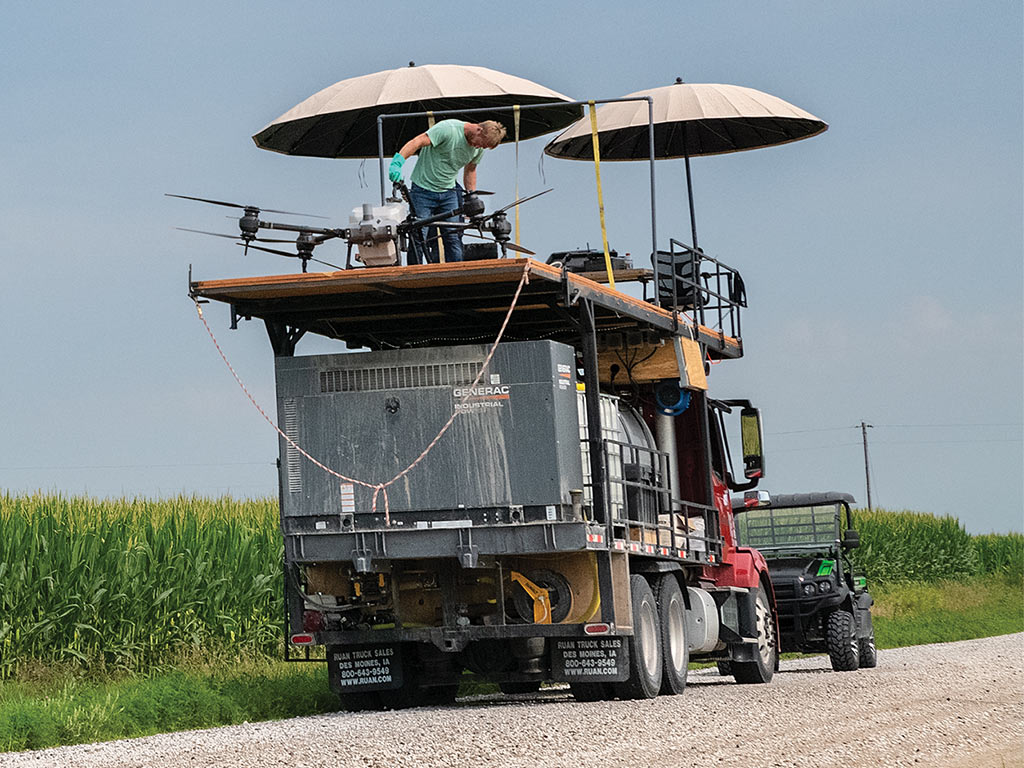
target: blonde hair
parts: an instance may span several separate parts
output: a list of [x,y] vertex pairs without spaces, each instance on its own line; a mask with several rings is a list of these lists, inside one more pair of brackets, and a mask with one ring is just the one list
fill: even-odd
[[501,123],[492,120],[488,120],[479,124],[481,130],[480,134],[482,139],[492,148],[496,147],[506,135],[506,128]]

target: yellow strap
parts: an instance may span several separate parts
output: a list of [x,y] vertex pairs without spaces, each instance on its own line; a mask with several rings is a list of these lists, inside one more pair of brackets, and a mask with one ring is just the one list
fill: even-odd
[[[520,129],[520,105],[514,105],[514,131],[515,153],[515,189],[514,200],[519,200],[519,188],[518,184],[519,178],[519,151]],[[520,246],[520,213],[519,206],[515,206],[515,244]]]
[[[437,243],[439,254],[439,263],[446,263],[445,251],[443,241],[440,236],[441,232],[441,228],[437,228],[438,234]],[[432,111],[427,111],[428,130],[435,125],[435,119]],[[424,245],[428,241],[424,238]],[[424,260],[426,257],[424,253]]]
[[592,99],[589,103],[596,179],[599,210],[605,263],[609,286],[615,290],[615,284],[608,245],[605,218],[600,171],[600,157],[596,109],[595,103]]

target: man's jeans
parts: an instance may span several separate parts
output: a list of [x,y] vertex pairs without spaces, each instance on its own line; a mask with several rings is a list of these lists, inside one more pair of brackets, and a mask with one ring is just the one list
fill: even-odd
[[[444,244],[445,262],[461,262],[463,252],[461,234],[461,230],[454,228],[429,226],[425,228],[418,228],[411,233],[409,253],[407,259],[408,264],[439,263],[438,228]],[[450,211],[461,207],[463,190],[458,184],[453,188],[440,193],[431,191],[413,184],[409,188],[409,196],[415,217],[419,219]],[[460,222],[460,216],[453,216],[445,221]]]

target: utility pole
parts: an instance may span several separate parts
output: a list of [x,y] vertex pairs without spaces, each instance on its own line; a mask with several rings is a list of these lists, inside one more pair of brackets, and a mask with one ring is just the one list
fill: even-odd
[[873,428],[873,426],[862,421],[860,425],[862,433],[864,460],[867,494],[867,501],[868,511],[871,512],[873,508],[872,507],[870,477],[868,455],[867,428]]

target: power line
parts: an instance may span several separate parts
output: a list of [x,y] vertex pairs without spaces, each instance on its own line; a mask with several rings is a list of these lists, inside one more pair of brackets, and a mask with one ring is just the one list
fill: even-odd
[[[960,424],[874,424],[874,428],[973,428],[1017,427],[1021,425],[1005,423],[962,423]],[[843,431],[861,428],[860,424],[839,427],[817,428],[765,433],[772,436],[836,431]]]
[[800,434],[833,431],[843,431],[854,428],[859,428],[855,426],[853,427],[836,427],[813,429],[800,430],[777,432],[770,432],[765,434],[772,436],[781,435]]
[[955,428],[964,427],[968,428],[981,427],[1016,427],[1021,425],[1005,423],[986,423],[964,424],[882,424],[876,425],[877,427],[898,428]]
[[[931,445],[964,444],[1005,443],[1022,443],[1024,439],[1018,438],[1004,439],[958,440],[920,440],[898,441],[876,440],[872,441],[872,445]],[[770,453],[800,452],[845,447],[862,446],[862,441],[853,441],[820,445],[789,448],[773,448]]]

